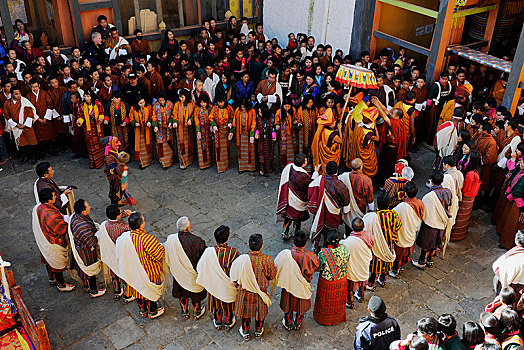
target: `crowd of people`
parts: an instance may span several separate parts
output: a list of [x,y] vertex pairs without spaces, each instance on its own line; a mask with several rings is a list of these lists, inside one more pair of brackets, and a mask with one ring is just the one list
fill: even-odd
[[[524,224],[524,118],[500,106],[508,77],[471,62],[450,63],[428,90],[421,65],[404,50],[383,49],[373,61],[367,51],[355,59],[328,45],[316,44],[314,37],[290,34],[286,45],[268,39],[259,23],[250,31],[245,18],[230,17],[225,35],[211,18],[187,40],[177,41],[172,30],[166,30],[159,52],[153,52],[138,29],[131,44],[101,15],[83,52],[76,47],[68,58],[54,45],[48,57],[32,45],[31,37],[19,22],[17,34],[4,59],[0,98],[7,128],[0,143],[0,160],[4,162],[12,155],[35,164],[47,155],[71,147],[76,157],[88,157],[90,169],[104,167],[110,186],[107,220],[99,225],[91,218],[89,202],[72,198],[73,187],[61,188],[52,180],[54,173],[49,162],[38,163],[32,228],[51,282],[63,293],[75,288],[64,281],[63,270],[74,269],[91,298],[106,294],[98,288],[96,276],[107,265],[116,300],[137,301],[142,317],[157,318],[165,311],[158,303],[171,273],[173,277],[172,296],[179,299],[183,318],[204,316],[206,296],[216,329],[231,329],[239,317],[241,337],[249,340],[251,318],[255,318],[255,339],[264,333],[264,319],[271,304],[269,285],[281,287],[282,326],[287,330],[300,329],[304,315],[311,307],[311,281],[315,271],[319,273],[313,316],[320,325],[331,325],[346,321],[346,308],[365,300],[365,292],[385,286],[388,277],[399,278],[408,263],[416,243],[421,254],[410,262],[417,269],[432,268],[439,251],[444,255],[448,241],[466,238],[472,209],[492,210],[501,245],[510,250],[494,263],[498,295],[488,315],[481,314],[480,323],[468,322],[459,342],[453,315],[420,319],[417,333],[401,340],[398,324],[385,313],[385,303],[375,295],[368,301],[369,315],[361,320],[355,341],[356,349],[423,349],[498,348],[509,349],[524,345],[520,333],[523,284]],[[262,175],[281,169],[276,217],[283,222],[282,239],[293,240],[294,248],[282,251],[274,260],[262,252],[263,240],[259,233],[249,237],[250,254],[242,255],[227,244],[230,229],[223,225],[215,231],[216,247],[207,247],[202,239],[192,234],[188,217],[178,219],[177,232],[163,244],[144,230],[145,218],[139,213],[120,209],[124,204],[125,153],[132,154],[142,169],[156,159],[167,169],[176,159],[183,170],[197,159],[201,170],[216,165],[218,172],[227,171],[235,147],[239,172],[257,171]],[[408,152],[419,152],[424,142],[437,151],[428,183],[429,193],[419,199]],[[361,66],[376,74],[377,88],[348,90],[335,77],[342,64]],[[300,228],[312,215],[313,219],[309,235]],[[304,248],[311,240],[313,252]],[[373,188],[382,188],[376,199]],[[344,236],[337,230],[344,224]]]

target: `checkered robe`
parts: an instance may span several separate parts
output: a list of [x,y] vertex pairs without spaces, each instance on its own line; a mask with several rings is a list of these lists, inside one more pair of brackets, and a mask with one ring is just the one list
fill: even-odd
[[[312,252],[308,251],[303,248],[293,247],[291,250],[292,257],[297,263],[305,279],[310,283],[313,275],[320,265],[316,255]],[[282,288],[280,303],[280,307],[285,313],[292,312],[296,312],[299,314],[303,314],[311,308],[311,299],[301,299],[294,296],[286,290]]]
[[[189,232],[178,232],[178,238],[182,247],[184,251],[191,263],[194,270],[196,271],[197,264],[200,259],[206,248],[205,242],[199,237]],[[179,299],[184,297],[192,300],[193,304],[198,303],[206,297],[206,293],[205,289],[198,293],[194,293],[185,289],[173,278],[173,283],[172,296]]]
[[[222,268],[228,277],[229,275],[231,266],[233,262],[240,254],[236,248],[230,247],[225,243],[223,244],[216,244],[215,249],[219,263]],[[234,307],[234,303],[226,303],[214,297],[209,293],[207,293],[208,299],[208,307],[209,311],[216,310],[225,310],[228,314],[232,314]]]
[[[70,221],[71,229],[74,240],[75,247],[85,266],[92,265],[98,261],[97,253],[96,249],[98,242],[97,238],[95,236],[97,229],[94,222],[89,215],[75,214],[74,213],[71,217]],[[80,277],[83,281],[87,281],[90,278],[83,271],[77,264],[76,269]]]
[[[52,244],[56,244],[66,248],[67,244],[66,238],[68,226],[59,210],[54,205],[48,204],[42,204],[37,207],[37,214],[39,223],[43,233],[47,240]],[[46,265],[53,272],[61,272],[66,269],[54,269],[47,263],[42,255],[41,256],[42,263]]]
[[[262,320],[267,316],[268,308],[259,295],[248,291],[239,287],[235,304],[235,314],[240,318],[249,318],[254,317],[258,320]],[[248,253],[251,260],[252,267],[257,281],[262,292],[267,292],[271,280],[273,280],[276,276],[276,268],[272,258],[268,255],[262,254],[262,251],[254,252],[252,251]]]

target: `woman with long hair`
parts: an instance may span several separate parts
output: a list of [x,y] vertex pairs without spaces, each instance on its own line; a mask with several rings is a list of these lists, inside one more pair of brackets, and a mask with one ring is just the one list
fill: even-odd
[[453,155],[455,158],[457,165],[464,155],[463,150],[463,146],[470,141],[471,141],[471,135],[468,130],[463,129],[459,132],[457,145],[453,153]]
[[465,171],[468,165],[471,151],[475,150],[476,144],[474,141],[467,141],[462,147],[462,156],[458,162],[457,165],[457,169],[461,171],[464,175],[466,175]]
[[209,96],[206,94],[202,94],[195,104],[197,104],[194,113],[194,120],[197,137],[197,146],[199,165],[199,169],[206,169],[212,165],[212,150],[213,146],[211,134],[210,114],[211,110]]
[[160,93],[155,104],[153,105],[152,112],[152,124],[155,133],[157,146],[157,151],[158,157],[164,169],[168,168],[172,165],[173,159],[173,139],[172,122],[173,106],[172,102],[167,100],[164,93]]
[[293,162],[296,154],[296,139],[293,127],[293,123],[296,113],[296,109],[292,106],[292,102],[289,97],[285,97],[280,108],[275,114],[275,127],[277,131],[280,131],[279,147],[280,155],[280,165],[283,169],[288,163]]
[[76,124],[79,127],[84,127],[89,161],[89,166],[91,169],[96,168],[100,168],[104,163],[105,156],[104,155],[104,148],[100,143],[100,139],[104,137],[103,126],[104,114],[104,110],[100,102],[96,100],[94,92],[90,91],[86,91],[84,98],[84,102],[82,106],[82,110],[79,114],[82,116],[77,119]]
[[230,141],[235,135],[236,139],[237,153],[239,172],[248,171],[256,171],[255,153],[255,149],[254,145],[257,116],[249,99],[242,99],[239,108],[236,109],[233,120],[231,129],[228,138]]
[[456,220],[451,233],[451,241],[457,241],[465,239],[467,237],[469,224],[474,201],[479,191],[481,180],[481,155],[478,151],[474,150],[469,153],[468,163],[463,172],[465,174],[463,187],[462,188],[462,199],[460,202]]
[[211,125],[215,141],[215,150],[217,166],[217,171],[220,173],[228,170],[229,168],[230,151],[228,138],[234,116],[234,112],[232,108],[225,99],[225,96],[221,95],[216,98],[217,104],[212,109],[210,117]]
[[321,325],[335,325],[346,321],[346,311],[347,273],[347,266],[349,258],[349,253],[347,249],[344,245],[339,244],[340,239],[339,234],[336,230],[332,229],[327,233],[326,247],[321,249],[318,255],[320,266],[318,270],[320,274],[317,286],[317,291],[313,314],[314,319]]
[[256,124],[255,139],[257,139],[258,149],[258,159],[260,175],[264,175],[273,172],[273,141],[276,141],[276,133],[274,127],[274,119],[266,104],[258,104],[255,106],[256,116]]
[[316,122],[318,115],[318,111],[314,104],[314,98],[310,95],[306,95],[302,104],[299,108],[296,114],[294,123],[295,127],[299,129],[298,132],[298,153],[304,153],[307,157],[311,159],[311,145],[313,141],[316,130]]
[[130,124],[134,127],[135,139],[135,160],[139,161],[141,169],[146,167],[152,163],[153,153],[151,143],[151,105],[146,102],[145,98],[140,98],[136,106],[132,106],[130,112]]
[[177,136],[177,139],[179,163],[181,169],[185,169],[193,163],[193,148],[192,144],[193,136],[193,121],[195,105],[191,98],[191,92],[187,89],[181,89],[179,92],[179,100],[175,103],[174,107],[172,124]]
[[220,82],[218,82],[215,88],[215,97],[219,96],[220,95],[224,95],[227,101],[230,103],[232,102],[233,94],[233,89],[230,78],[227,74],[223,73],[221,74],[220,75]]

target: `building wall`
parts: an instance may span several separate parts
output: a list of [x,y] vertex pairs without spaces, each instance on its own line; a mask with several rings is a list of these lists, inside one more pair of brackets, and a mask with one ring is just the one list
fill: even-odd
[[[291,32],[295,33],[299,32],[314,36],[317,43],[328,43],[332,45],[335,50],[340,48],[346,54],[349,50],[351,40],[353,21],[353,13],[356,0],[264,0],[263,5],[263,14],[264,32],[270,38],[276,37],[279,41],[285,47],[288,41],[287,35]],[[326,15],[326,7],[328,7],[327,30],[323,34]]]

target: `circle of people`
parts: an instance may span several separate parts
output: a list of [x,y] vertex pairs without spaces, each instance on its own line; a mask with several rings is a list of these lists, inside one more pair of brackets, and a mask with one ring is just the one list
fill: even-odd
[[[465,239],[475,200],[493,210],[501,245],[511,250],[493,264],[499,291],[513,288],[516,301],[520,300],[522,243],[524,180],[522,120],[499,105],[507,77],[486,73],[486,67],[449,65],[428,91],[416,62],[403,48],[397,53],[385,48],[374,62],[367,51],[354,62],[338,49],[333,58],[331,45],[315,44],[314,38],[291,34],[284,50],[275,39],[268,41],[260,24],[246,34],[240,32],[244,19],[230,26],[224,39],[212,20],[188,41],[178,42],[169,29],[158,54],[137,49],[148,47],[139,30],[131,46],[101,15],[83,54],[75,47],[72,60],[62,55],[56,46],[47,59],[27,42],[14,41],[4,64],[7,79],[2,79],[3,110],[11,143],[17,148],[21,163],[39,159],[70,143],[76,156],[88,156],[91,169],[104,166],[110,185],[108,220],[99,226],[89,217],[90,205],[84,200],[72,200],[73,187],[61,188],[54,183],[52,166],[46,162],[38,164],[32,227],[52,284],[63,292],[75,289],[64,281],[63,271],[74,266],[85,288],[93,298],[106,293],[97,287],[96,276],[105,265],[112,279],[116,299],[137,300],[142,317],[156,318],[165,312],[157,303],[169,279],[162,277],[169,271],[173,276],[173,296],[179,298],[183,316],[189,318],[190,300],[195,319],[206,313],[201,301],[207,296],[215,327],[230,329],[241,318],[240,334],[248,340],[251,318],[255,318],[255,338],[261,338],[270,300],[267,290],[272,279],[282,288],[283,328],[299,330],[305,313],[311,306],[311,279],[315,271],[320,272],[313,316],[320,324],[329,325],[346,321],[345,307],[364,300],[365,291],[385,286],[387,277],[398,278],[408,262],[415,243],[422,249],[419,258],[411,262],[418,269],[432,268],[438,251],[445,253],[447,241]],[[296,247],[282,252],[274,261],[262,252],[262,236],[253,234],[249,239],[250,254],[242,255],[227,245],[229,229],[222,225],[215,233],[217,247],[206,248],[203,240],[190,233],[191,224],[185,216],[177,222],[178,234],[170,235],[164,246],[144,230],[144,216],[122,209],[122,179],[127,168],[118,151],[132,152],[142,168],[150,164],[155,153],[164,168],[171,166],[176,148],[181,169],[191,165],[196,147],[200,169],[216,164],[219,172],[229,169],[230,143],[235,137],[239,171],[260,171],[261,175],[273,171],[275,141],[282,174],[278,192],[277,216],[284,222],[282,239],[292,239]],[[339,65],[348,63],[362,66],[376,73],[378,89],[352,91],[349,107],[343,111],[344,87],[334,78]],[[407,150],[418,152],[423,138],[438,151],[428,185],[431,191],[419,201]],[[400,348],[442,341],[436,333],[423,333],[436,324],[430,319],[417,326],[420,334],[397,343]],[[376,295],[369,300],[370,323],[384,318],[386,306]],[[504,332],[493,336],[494,340],[507,335],[522,340],[501,313],[499,326]],[[373,181],[385,184],[374,210]],[[309,236],[299,227],[312,214],[314,218]],[[347,237],[342,240],[337,230],[344,223]],[[313,242],[314,253],[303,249],[309,239]],[[391,335],[389,327],[374,338]],[[483,334],[490,335],[481,319]],[[128,224],[121,221],[122,216],[129,216]]]

